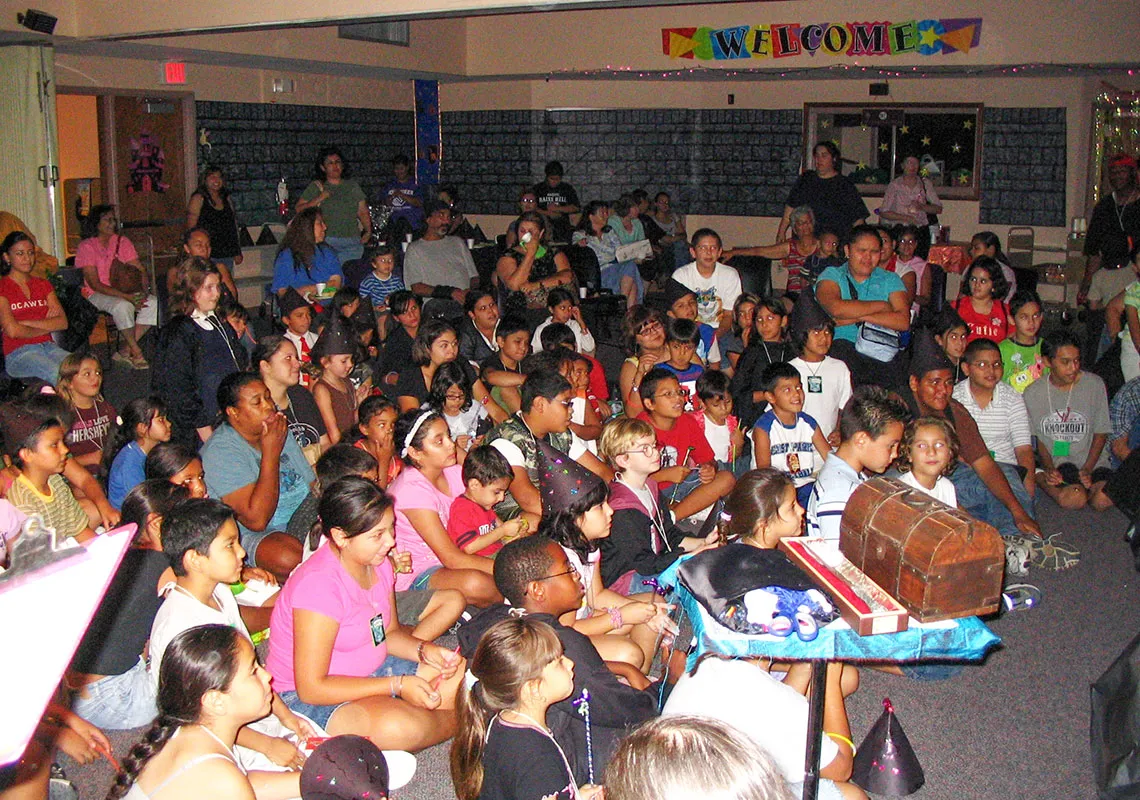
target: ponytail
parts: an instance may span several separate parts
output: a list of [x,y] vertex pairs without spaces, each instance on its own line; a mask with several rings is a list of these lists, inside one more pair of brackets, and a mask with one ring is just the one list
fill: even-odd
[[470,670],[478,680],[470,690],[460,689],[457,708],[458,724],[450,755],[450,770],[458,800],[476,800],[482,789],[484,774],[482,762],[490,725],[499,712],[518,707],[525,684],[541,677],[543,669],[563,654],[562,645],[550,625],[525,617],[512,617],[494,624],[484,634],[470,663]]

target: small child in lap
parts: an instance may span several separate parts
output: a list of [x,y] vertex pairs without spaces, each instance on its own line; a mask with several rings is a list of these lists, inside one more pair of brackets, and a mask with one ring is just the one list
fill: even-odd
[[493,557],[506,543],[526,534],[529,524],[527,518],[521,515],[507,522],[500,522],[493,508],[503,500],[514,476],[511,465],[499,451],[488,444],[471,449],[462,465],[465,492],[452,502],[446,531],[454,543],[466,553]]
[[714,453],[719,469],[729,471],[738,479],[751,468],[751,448],[742,428],[740,421],[733,413],[734,405],[730,389],[730,380],[727,374],[718,370],[708,370],[696,381],[696,393],[704,410],[690,412],[692,417],[697,421]]
[[674,318],[669,321],[666,342],[670,358],[658,366],[674,374],[685,396],[685,411],[690,412],[701,408],[696,388],[697,382],[705,371],[704,366],[699,363],[694,363],[694,356],[700,341],[700,334],[696,323],[691,320]]

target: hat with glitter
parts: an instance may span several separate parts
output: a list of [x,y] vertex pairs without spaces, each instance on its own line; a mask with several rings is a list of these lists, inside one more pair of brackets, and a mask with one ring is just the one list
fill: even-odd
[[562,510],[599,487],[604,489],[604,482],[597,476],[579,464],[566,454],[559,451],[541,439],[537,439],[537,457],[539,476],[539,488],[544,516]]
[[282,316],[287,316],[299,308],[306,307],[310,307],[301,294],[295,288],[289,287],[281,296],[278,300],[278,303]]
[[350,323],[338,314],[334,314],[321,332],[311,351],[314,361],[329,356],[346,354],[356,356],[358,348],[354,338]]
[[389,769],[383,753],[367,738],[354,735],[344,735],[329,739],[316,748],[305,762],[300,779],[300,793],[303,800],[382,800],[389,796]]

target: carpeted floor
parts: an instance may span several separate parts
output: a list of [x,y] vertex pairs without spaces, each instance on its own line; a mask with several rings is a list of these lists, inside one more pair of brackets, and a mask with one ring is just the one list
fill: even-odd
[[[1140,629],[1140,605],[1132,596],[1138,580],[1121,537],[1125,520],[1119,513],[1065,512],[1047,500],[1039,501],[1038,516],[1047,534],[1060,533],[1083,552],[1080,564],[1064,573],[1034,569],[1026,580],[1042,588],[1044,600],[1035,610],[1003,616],[989,625],[1004,641],[985,661],[946,681],[923,683],[862,669],[862,689],[849,700],[849,712],[857,744],[879,715],[883,696],[889,696],[926,772],[926,785],[914,796],[923,800],[959,800],[966,797],[982,800],[1078,799],[1095,798],[1089,754],[1089,687]],[[416,778],[397,795],[404,800],[438,800],[455,797],[447,772],[447,744],[421,753]],[[83,768],[64,763],[80,787],[82,800],[102,800],[112,775],[105,762]],[[118,757],[129,747],[130,735],[114,736]],[[142,375],[132,375],[138,387]]]

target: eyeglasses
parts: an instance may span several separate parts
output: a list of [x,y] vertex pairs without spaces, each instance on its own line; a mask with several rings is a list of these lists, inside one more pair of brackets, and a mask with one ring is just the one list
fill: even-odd
[[654,321],[645,324],[638,330],[638,335],[646,335],[664,329],[664,327],[660,322]]
[[564,406],[568,410],[572,410],[573,406],[573,400],[565,400],[561,401],[558,401],[560,405]]
[[572,574],[576,576],[579,574],[577,569],[572,564],[569,570],[535,579],[537,581],[543,581],[561,577]]
[[721,249],[721,245],[705,244],[695,246],[697,247],[692,248],[698,251],[708,251],[706,252],[716,251]]
[[657,444],[647,444],[637,448],[632,448],[619,454],[620,455],[625,455],[640,454],[651,458],[653,454],[660,453],[661,449]]

